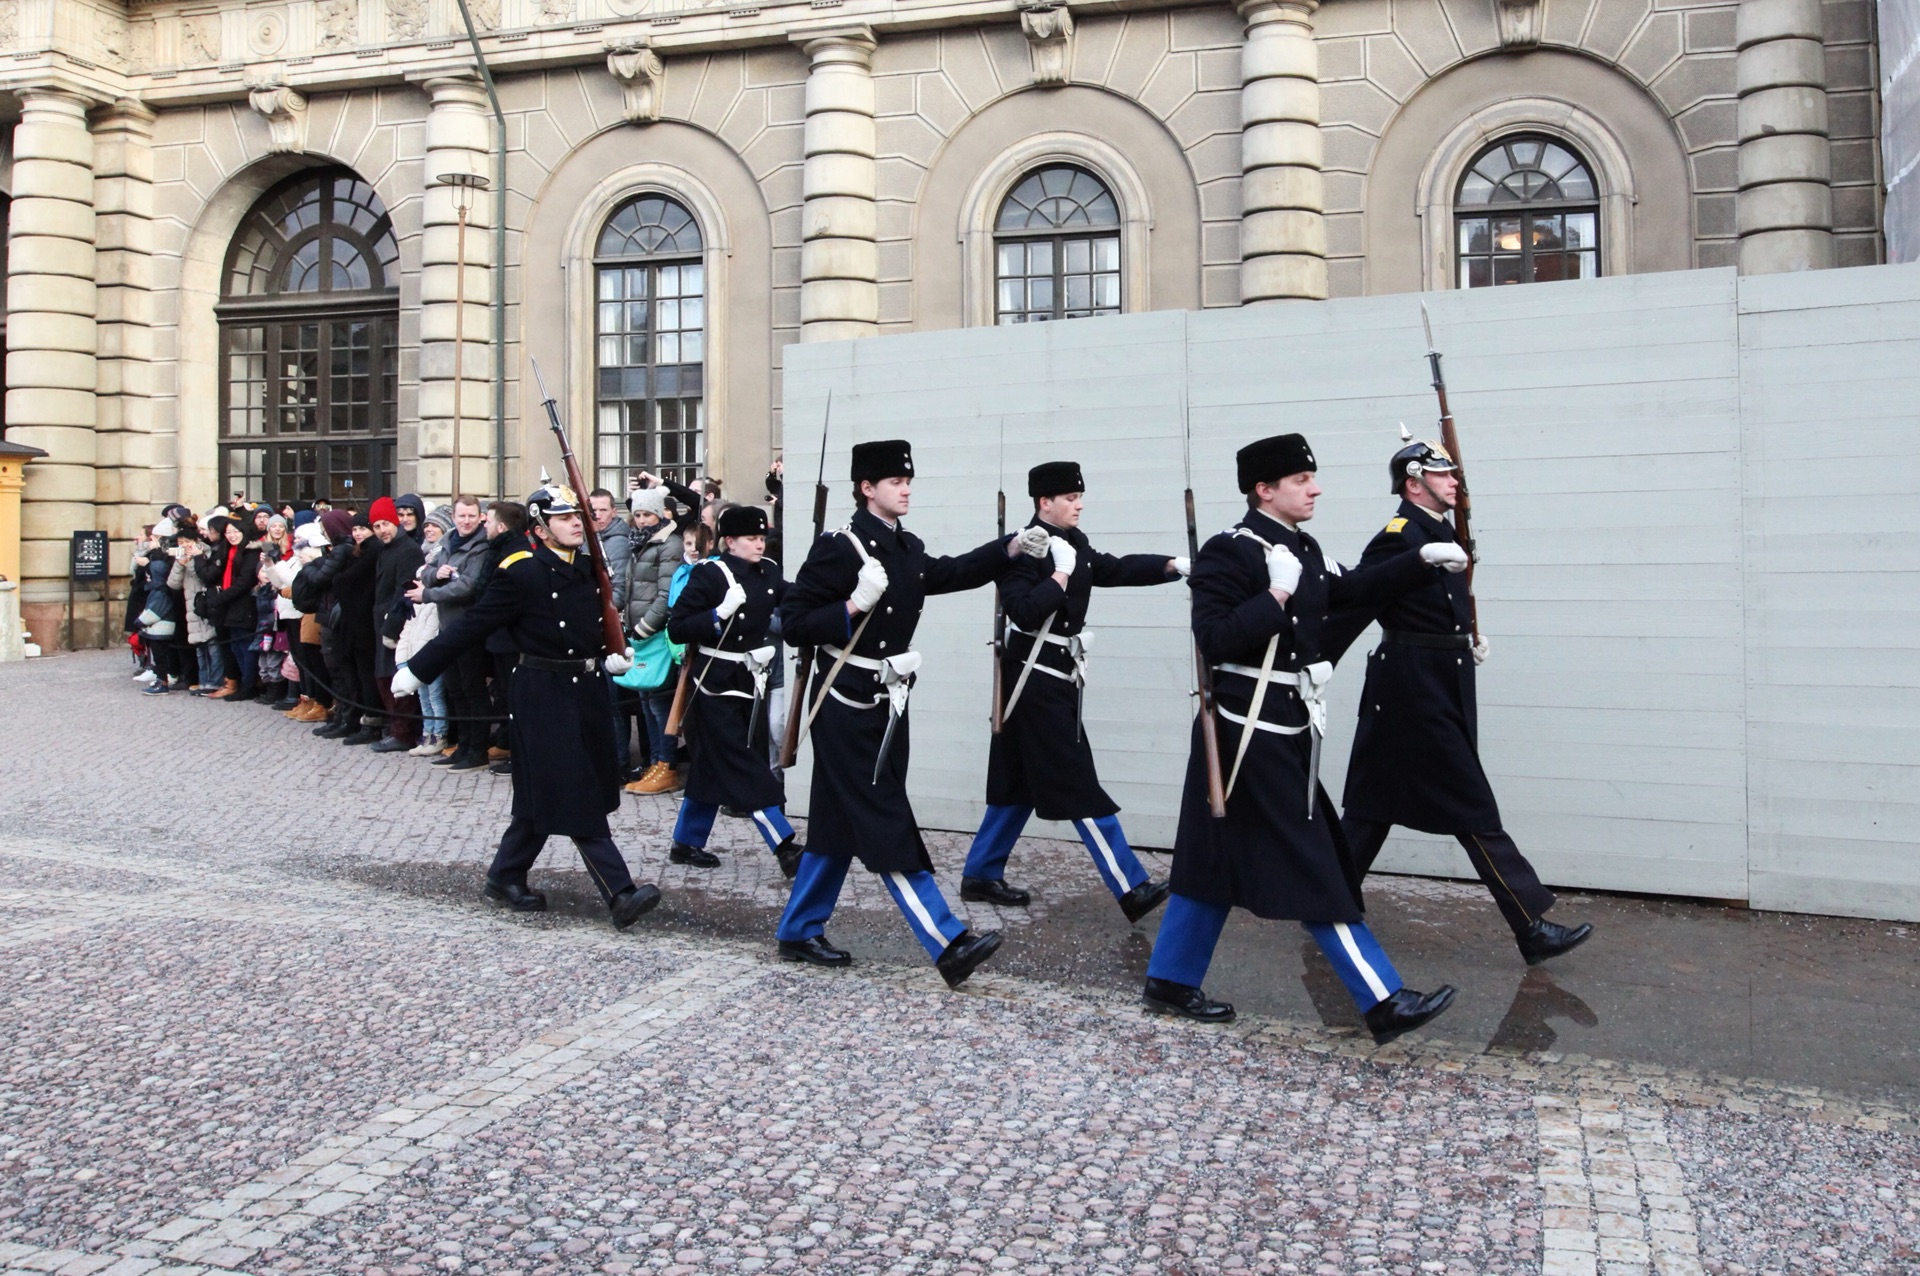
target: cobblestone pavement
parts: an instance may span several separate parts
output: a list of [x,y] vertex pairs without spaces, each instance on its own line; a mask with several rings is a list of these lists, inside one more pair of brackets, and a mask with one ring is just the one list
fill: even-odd
[[[505,811],[505,782],[317,741],[262,708],[135,696],[123,660],[70,657],[0,667],[0,1004],[0,1268],[26,1272],[881,1272],[1742,1273],[1920,1271],[1920,1110],[1900,1061],[1868,1088],[1794,1082],[1786,1065],[1743,1076],[1658,1062],[1661,1042],[1620,1060],[1540,1047],[1543,1012],[1492,1034],[1435,1033],[1376,1049],[1317,999],[1314,968],[1286,951],[1288,993],[1225,1031],[1144,1018],[1129,993],[1150,946],[1090,886],[1080,847],[1029,839],[1016,860],[1043,907],[972,920],[1009,927],[1008,954],[953,994],[906,939],[885,895],[856,873],[835,935],[861,955],[851,971],[823,972],[775,964],[766,937],[784,892],[776,868],[743,822],[722,821],[726,866],[703,875],[664,870],[665,800],[625,807],[615,831],[670,902],[627,934],[613,932],[564,851],[537,870],[561,907],[537,919],[490,913],[473,888]],[[1383,878],[1370,885],[1379,925],[1416,944],[1424,927],[1490,912],[1474,887]],[[1604,983],[1534,974],[1513,1003],[1550,1007],[1576,1035]],[[1903,931],[1812,920],[1817,935],[1880,945],[1911,964]],[[1829,969],[1806,962],[1800,992],[1828,997]],[[1673,925],[1720,925],[1705,909]],[[935,859],[958,868],[950,835]]]

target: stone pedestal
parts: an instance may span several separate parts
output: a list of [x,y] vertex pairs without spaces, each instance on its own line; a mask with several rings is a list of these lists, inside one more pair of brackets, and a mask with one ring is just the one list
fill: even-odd
[[1737,15],[1738,166],[1740,187],[1736,206],[1741,274],[1830,268],[1834,265],[1833,210],[1822,0],[1742,0]]
[[1242,0],[1237,7],[1247,26],[1242,56],[1242,141],[1241,304],[1293,299],[1325,299],[1328,295],[1318,60],[1311,21],[1319,0]]
[[22,512],[21,612],[32,639],[49,651],[58,647],[64,617],[70,532],[96,527],[97,315],[94,184],[94,140],[88,126],[86,99],[65,91],[27,88],[21,92],[21,118],[14,130],[13,196],[8,223],[8,336],[6,410],[9,440],[45,450],[27,474]]
[[794,36],[813,60],[805,91],[801,316],[803,342],[874,336],[878,322],[875,89],[870,68],[875,41],[866,27],[848,27]]
[[[462,188],[441,184],[448,174],[489,176],[493,124],[482,85],[474,78],[452,77],[425,81],[432,104],[426,127],[421,300],[421,340],[417,490],[430,507],[460,493],[489,493],[493,474],[491,323],[494,195],[490,189]],[[460,204],[466,204],[464,242],[460,228]]]

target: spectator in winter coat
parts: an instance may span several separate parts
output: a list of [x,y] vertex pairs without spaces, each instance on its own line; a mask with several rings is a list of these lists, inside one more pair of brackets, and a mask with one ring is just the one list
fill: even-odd
[[[421,582],[406,594],[413,603],[434,605],[440,627],[450,626],[470,608],[484,590],[496,560],[478,499],[463,495],[452,505],[452,530],[442,536],[437,557]],[[457,770],[475,769],[487,763],[485,719],[493,714],[486,686],[491,664],[486,650],[465,652],[440,680],[452,733],[459,742],[455,752],[441,761]]]
[[[425,558],[419,544],[401,528],[397,503],[385,497],[375,500],[368,511],[373,533],[383,546],[376,565],[373,601],[374,630],[380,639],[374,650],[376,686],[387,715],[387,736],[373,745],[376,752],[405,752],[418,744],[418,700],[410,695],[397,705],[390,687],[395,666],[393,652],[410,606],[404,596]],[[424,511],[418,519],[424,525]]]
[[213,621],[225,655],[223,686],[208,696],[212,699],[243,701],[254,699],[257,693],[257,669],[252,642],[257,622],[257,607],[253,596],[259,580],[260,551],[245,542],[249,524],[224,517],[211,518],[208,529],[219,538],[212,552],[199,560],[195,567],[206,590],[202,603],[208,618]]
[[359,728],[340,737],[343,744],[374,744],[384,735],[384,719],[376,677],[376,651],[380,643],[375,626],[375,598],[377,562],[387,545],[376,537],[366,516],[350,516],[350,530],[346,542],[336,542],[332,556],[339,561],[331,581],[333,596],[339,611],[334,640],[340,663],[337,695],[358,718]]
[[180,592],[183,603],[182,610],[191,662],[184,671],[189,681],[189,691],[202,696],[220,687],[222,663],[218,655],[216,627],[205,615],[198,600],[205,587],[197,570],[197,563],[209,550],[200,527],[190,514],[175,520],[179,532],[172,555],[174,562],[168,577],[169,588]]
[[[670,519],[666,487],[652,486],[634,492],[629,496],[634,515],[634,545],[624,582],[624,623],[637,642],[646,640],[666,627],[671,583],[684,558],[685,539],[679,525]],[[676,672],[671,670],[663,688],[641,694],[641,707],[647,735],[650,764],[646,772],[626,786],[629,792],[646,794],[672,792],[682,787],[674,741],[665,732],[665,723],[670,711]]]
[[397,516],[396,522],[400,530],[416,545],[423,545],[426,525],[426,509],[422,498],[415,494],[406,493],[393,500]]

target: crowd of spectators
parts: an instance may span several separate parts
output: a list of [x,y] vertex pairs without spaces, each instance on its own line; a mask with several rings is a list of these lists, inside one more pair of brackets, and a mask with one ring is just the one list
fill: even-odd
[[[532,544],[525,505],[464,496],[429,511],[415,494],[376,498],[363,510],[322,500],[269,507],[234,493],[228,504],[197,515],[182,504],[169,505],[134,545],[126,627],[146,696],[183,694],[214,702],[265,704],[324,739],[422,758],[454,770],[512,770],[505,720],[507,679],[519,656],[504,631],[414,696],[393,696],[394,669],[478,600],[503,558]],[[712,551],[714,522],[724,503],[718,482],[706,479],[700,491],[643,472],[622,501],[602,488],[589,494],[592,519],[606,554],[616,607],[635,644],[665,630],[669,603],[687,567]],[[665,732],[678,667],[657,686],[632,689],[609,683],[621,768],[633,793],[670,793],[684,786],[675,741]],[[778,509],[780,482],[778,464],[766,479],[770,502]]]

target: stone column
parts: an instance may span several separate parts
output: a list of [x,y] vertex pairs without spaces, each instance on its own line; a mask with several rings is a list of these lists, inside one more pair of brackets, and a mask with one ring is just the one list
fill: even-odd
[[1738,173],[1737,217],[1740,273],[1751,274],[1830,268],[1834,263],[1829,131],[1821,0],[1742,0],[1737,13]]
[[[61,90],[28,88],[21,93],[21,118],[14,131],[13,195],[8,224],[8,335],[6,413],[9,440],[45,449],[47,456],[28,468],[22,514],[22,622],[44,650],[58,647],[64,615],[70,532],[96,528],[96,334],[94,142],[87,125],[87,99]],[[82,645],[98,639],[89,624],[75,637]]]
[[158,455],[153,422],[152,383],[152,266],[153,160],[151,146],[155,113],[137,100],[123,99],[94,112],[98,379],[97,418],[97,500],[116,551],[156,515],[159,502],[179,496],[175,457]]
[[1288,299],[1324,299],[1328,296],[1318,61],[1311,20],[1319,0],[1240,0],[1237,8],[1247,26],[1242,58],[1242,141],[1241,304]]
[[803,342],[874,336],[878,320],[875,90],[870,69],[875,40],[867,27],[855,26],[794,36],[813,60],[805,91],[801,314]]
[[[461,278],[460,190],[439,183],[448,173],[476,174],[491,179],[492,120],[479,80],[465,76],[429,79],[425,86],[432,99],[425,137],[419,414],[417,490],[430,506],[460,493],[488,494],[493,478],[491,304],[494,195],[490,188],[465,190],[464,282]],[[464,366],[456,368],[456,344]]]

